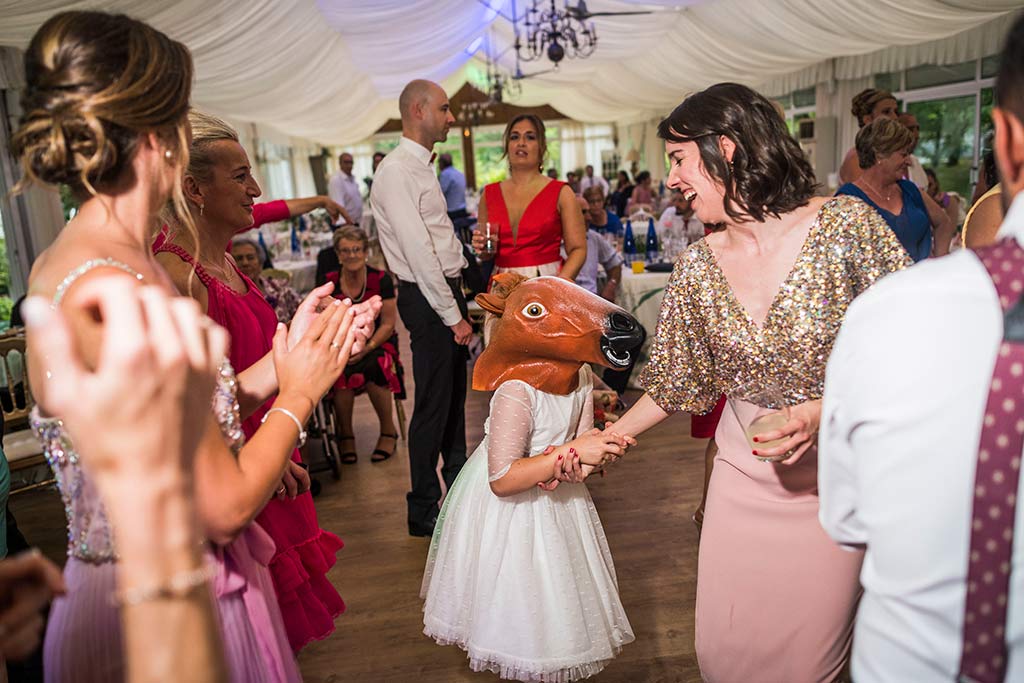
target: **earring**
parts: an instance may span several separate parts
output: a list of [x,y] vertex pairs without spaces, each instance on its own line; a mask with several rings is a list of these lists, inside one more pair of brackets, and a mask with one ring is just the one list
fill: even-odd
[[204,205],[202,204],[200,204],[200,216],[203,216],[204,209]]
[[164,153],[165,158],[167,161],[171,161],[173,156],[173,155],[170,149],[166,149]]

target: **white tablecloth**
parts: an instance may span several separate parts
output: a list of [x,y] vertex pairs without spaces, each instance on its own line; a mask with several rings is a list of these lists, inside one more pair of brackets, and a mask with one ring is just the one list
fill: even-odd
[[649,348],[655,332],[665,287],[670,279],[671,272],[633,274],[624,264],[622,274],[622,280],[616,302],[634,316],[646,329],[647,339],[640,351],[638,361],[631,376],[631,385],[633,385],[648,357]]
[[288,272],[291,276],[289,284],[294,289],[301,294],[305,294],[312,290],[315,284],[316,270],[317,265],[316,260],[283,261],[278,260],[274,262],[275,269],[277,269]]

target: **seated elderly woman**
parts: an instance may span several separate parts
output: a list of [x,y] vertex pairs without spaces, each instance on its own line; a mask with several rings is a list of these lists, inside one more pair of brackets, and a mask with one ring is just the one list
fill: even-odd
[[334,295],[358,303],[376,295],[382,297],[383,305],[375,323],[374,333],[360,353],[352,355],[347,366],[335,386],[333,399],[336,418],[339,426],[339,448],[342,462],[349,464],[357,462],[352,416],[354,400],[358,394],[367,393],[379,420],[380,431],[376,446],[371,455],[371,462],[380,462],[389,458],[394,452],[398,438],[393,419],[392,394],[404,400],[405,392],[402,367],[399,361],[398,341],[395,326],[397,319],[397,309],[394,285],[388,273],[367,265],[368,237],[364,231],[356,227],[346,226],[334,231],[333,243],[342,269],[327,274],[327,279],[335,284]]
[[302,300],[302,296],[289,286],[287,278],[262,275],[262,264],[266,262],[266,253],[257,240],[247,237],[235,237],[232,241],[232,255],[240,271],[253,282],[273,309],[279,321],[283,323],[289,323]]
[[955,228],[947,213],[929,196],[921,192],[913,182],[905,179],[913,140],[911,132],[896,121],[886,118],[879,118],[860,129],[856,138],[856,148],[861,174],[855,181],[846,183],[838,189],[836,195],[851,195],[859,198],[874,208],[886,222],[914,261],[918,262],[928,257],[948,254]]

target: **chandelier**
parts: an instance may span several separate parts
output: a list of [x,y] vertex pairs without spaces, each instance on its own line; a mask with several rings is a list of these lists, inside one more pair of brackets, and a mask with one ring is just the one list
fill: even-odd
[[597,33],[592,21],[588,26],[584,20],[590,16],[587,12],[585,4],[581,3],[584,11],[580,12],[580,6],[570,6],[567,1],[562,9],[557,8],[555,0],[533,0],[532,7],[525,12],[522,28],[525,35],[521,35],[517,29],[514,47],[518,57],[524,61],[533,61],[546,56],[551,62],[558,64],[565,56],[585,58],[592,54],[597,44]]

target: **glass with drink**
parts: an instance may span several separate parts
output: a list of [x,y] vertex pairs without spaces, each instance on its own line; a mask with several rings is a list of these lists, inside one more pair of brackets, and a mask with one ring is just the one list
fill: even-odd
[[[736,386],[726,395],[729,407],[747,438],[752,450],[765,450],[774,448],[786,441],[788,437],[768,441],[760,440],[754,442],[754,438],[779,429],[789,421],[790,413],[780,389],[772,383],[752,382]],[[776,462],[787,459],[791,455],[788,453],[776,456],[753,456],[763,462]]]
[[500,225],[498,223],[486,222],[484,234],[485,241],[484,246],[484,252],[492,256],[496,254],[498,242],[498,234]]

